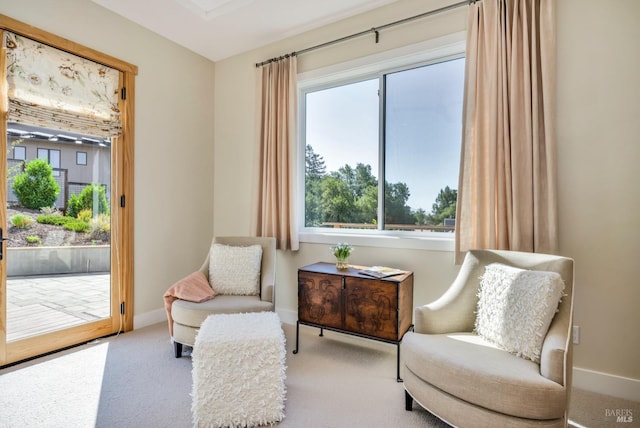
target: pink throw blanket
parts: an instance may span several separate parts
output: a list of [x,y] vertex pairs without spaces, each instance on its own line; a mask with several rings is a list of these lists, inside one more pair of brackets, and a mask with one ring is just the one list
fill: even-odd
[[173,319],[171,315],[171,311],[172,303],[178,299],[194,302],[202,302],[214,298],[216,294],[209,284],[207,279],[201,271],[196,271],[172,285],[163,295],[165,309],[167,313],[170,334],[173,338]]

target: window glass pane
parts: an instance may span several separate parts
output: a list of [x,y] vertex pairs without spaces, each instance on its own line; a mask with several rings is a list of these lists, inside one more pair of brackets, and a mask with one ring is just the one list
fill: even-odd
[[37,148],[37,158],[40,159],[46,160],[48,163],[49,157],[48,149]]
[[26,160],[26,147],[22,146],[15,146],[14,149],[14,157],[12,157],[16,160]]
[[378,98],[379,78],[308,93],[305,99],[306,114],[305,219],[305,227],[335,227],[337,223],[341,223],[340,227],[350,227],[356,223],[360,227],[376,227],[377,220],[378,142],[379,103]]
[[387,75],[385,83],[386,107],[385,116],[385,229],[418,230],[441,230],[442,228],[428,228],[424,226],[450,226],[454,225],[459,170],[464,72],[464,59],[462,58],[394,73]]
[[87,165],[87,153],[85,152],[77,151],[76,154],[76,164],[81,165]]
[[61,165],[60,160],[60,150],[57,150],[51,149],[49,155],[49,162],[52,168],[60,168]]

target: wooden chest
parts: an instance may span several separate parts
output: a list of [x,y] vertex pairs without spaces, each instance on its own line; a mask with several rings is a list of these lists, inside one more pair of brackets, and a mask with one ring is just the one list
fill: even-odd
[[[402,338],[412,325],[413,303],[413,273],[409,272],[385,278],[377,278],[359,273],[363,266],[352,266],[347,270],[337,270],[333,263],[317,263],[298,269],[298,325],[303,324],[391,343],[399,345]],[[298,350],[298,335],[297,333],[295,354]]]

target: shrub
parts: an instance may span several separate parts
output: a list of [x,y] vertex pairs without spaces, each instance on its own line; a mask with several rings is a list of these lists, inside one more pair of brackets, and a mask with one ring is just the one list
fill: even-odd
[[54,179],[51,166],[44,160],[38,158],[27,163],[25,167],[25,171],[15,177],[12,188],[22,206],[31,209],[39,209],[42,207],[49,207],[54,204],[60,191],[59,185]]
[[41,215],[37,217],[37,222],[43,224],[48,224],[53,225],[62,226],[71,221],[75,220],[73,218],[56,214],[51,214],[47,215]]
[[15,227],[24,229],[28,228],[33,222],[35,220],[31,217],[27,215],[19,213],[14,215],[10,218],[11,224]]
[[92,217],[92,210],[90,209],[83,209],[78,213],[77,218],[79,220],[88,223],[91,221]]
[[85,233],[90,231],[90,226],[88,223],[72,218],[69,217],[70,220],[68,221],[63,225],[64,229],[72,231]]
[[110,216],[105,214],[101,214],[90,222],[91,229],[90,236],[93,240],[100,241],[108,241],[110,237],[110,227],[111,225],[110,220]]
[[40,237],[36,235],[30,235],[26,237],[26,241],[29,243],[33,244],[36,243],[40,243],[41,241]]
[[97,207],[97,214],[109,214],[110,212],[108,203],[106,197],[106,191],[105,187],[98,184],[92,183],[84,188],[79,195],[72,195],[69,200],[68,203],[67,215],[71,217],[77,217],[82,210],[89,209],[95,212]]
[[38,222],[44,224],[49,224],[59,226],[63,226],[67,230],[86,233],[90,231],[91,227],[89,223],[78,219],[67,216],[55,215],[40,215],[37,219]]
[[41,214],[48,215],[56,215],[61,216],[62,214],[58,209],[54,207],[49,206],[47,207],[41,207],[40,210]]

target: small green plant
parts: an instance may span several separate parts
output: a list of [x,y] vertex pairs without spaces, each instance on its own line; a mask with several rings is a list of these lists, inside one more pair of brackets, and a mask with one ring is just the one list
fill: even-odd
[[48,224],[53,225],[62,226],[69,222],[77,219],[72,218],[67,216],[63,216],[58,214],[50,214],[46,215],[41,215],[37,217],[37,222],[43,224]]
[[62,214],[58,209],[52,206],[46,206],[48,207],[44,207],[40,208],[40,210],[41,214],[46,215],[56,215],[61,216]]
[[41,241],[41,239],[39,236],[35,235],[30,235],[26,237],[26,241],[31,244],[35,244],[38,243],[38,245]]
[[330,247],[330,250],[333,255],[338,259],[347,259],[350,255],[353,250],[353,248],[350,244],[346,243],[339,243],[335,245]]
[[91,230],[90,235],[93,241],[108,241],[110,237],[110,229],[111,225],[110,220],[110,216],[105,214],[101,214],[95,218],[90,221]]
[[84,222],[89,223],[92,219],[92,210],[90,209],[82,209],[77,215],[77,219]]
[[11,224],[15,227],[25,229],[29,227],[34,221],[34,219],[30,216],[23,214],[19,213],[14,215],[10,218]]
[[90,231],[90,225],[87,223],[80,220],[72,218],[63,225],[64,229],[77,232],[85,233]]
[[31,209],[37,209],[52,206],[56,200],[60,190],[58,183],[54,180],[52,167],[44,159],[34,159],[26,164],[25,171],[15,177],[12,188],[22,206]]

